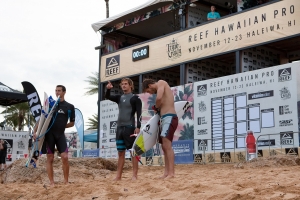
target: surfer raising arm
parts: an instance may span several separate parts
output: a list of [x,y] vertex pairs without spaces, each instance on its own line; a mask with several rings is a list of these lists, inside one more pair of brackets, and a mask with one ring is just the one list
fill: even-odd
[[165,166],[164,174],[161,178],[167,179],[175,177],[174,164],[174,152],[172,148],[172,140],[178,124],[178,117],[177,117],[174,105],[174,97],[169,85],[166,81],[160,80],[157,82],[151,79],[145,79],[143,82],[143,92],[152,94],[156,94],[156,104],[155,106],[161,117],[160,128],[160,134],[159,141],[162,145],[162,148],[164,152]]
[[[105,93],[105,98],[114,102],[118,104],[119,109],[119,113],[118,117],[116,135],[116,144],[118,152],[118,165],[117,174],[114,180],[116,181],[121,180],[123,167],[125,162],[125,155],[126,149],[131,149],[134,142],[137,134],[139,134],[141,125],[140,118],[141,117],[142,103],[138,96],[132,93],[134,89],[133,81],[128,78],[122,78],[120,85],[122,90],[124,94],[122,95],[110,95],[110,90],[114,87],[108,80],[106,95]],[[132,157],[133,173],[132,180],[136,180],[138,171],[138,159]],[[135,128],[135,112],[137,115],[137,125]]]

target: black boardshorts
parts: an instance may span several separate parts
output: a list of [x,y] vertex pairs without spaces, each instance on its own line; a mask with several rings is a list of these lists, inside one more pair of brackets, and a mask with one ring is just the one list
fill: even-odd
[[55,148],[55,144],[59,153],[63,153],[64,152],[68,153],[67,143],[66,141],[65,134],[63,133],[58,133],[50,132],[45,135],[45,141],[44,141],[42,153],[45,154],[45,153],[50,154],[54,154]]
[[134,142],[136,138],[135,136],[131,136],[130,138],[130,135],[134,134],[135,127],[133,126],[119,126],[117,127],[116,136],[116,142],[117,150],[120,151],[125,151],[127,149],[131,149]]

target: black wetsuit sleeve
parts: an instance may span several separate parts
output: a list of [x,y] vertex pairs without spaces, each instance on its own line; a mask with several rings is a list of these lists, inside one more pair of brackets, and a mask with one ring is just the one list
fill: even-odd
[[141,117],[142,105],[141,99],[137,96],[136,101],[136,105],[135,103],[136,107],[137,119],[137,128],[141,128],[141,119],[142,121]]
[[72,104],[71,109],[70,122],[75,122],[75,109],[73,105]]
[[110,91],[112,90],[108,89],[107,90],[105,94],[105,99],[111,100],[112,101],[118,104],[119,104],[120,98],[122,96],[118,95],[110,95]]

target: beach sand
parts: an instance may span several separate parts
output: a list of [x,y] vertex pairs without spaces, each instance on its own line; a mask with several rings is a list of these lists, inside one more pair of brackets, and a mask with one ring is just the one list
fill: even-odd
[[291,156],[276,156],[272,157],[255,159],[251,162],[228,164],[208,164],[204,165],[200,164],[179,165],[175,165],[176,177],[172,179],[166,180],[157,179],[163,172],[163,166],[140,166],[138,180],[131,182],[131,163],[126,161],[122,180],[117,182],[112,181],[116,173],[116,160],[108,160],[100,158],[70,158],[70,185],[64,185],[60,159],[56,158],[54,163],[55,187],[50,187],[45,167],[45,158],[40,159],[38,168],[24,168],[25,160],[18,160],[11,165],[6,171],[1,171],[0,200],[17,199],[64,199],[68,200],[75,199],[96,199],[98,200],[107,199],[209,199],[213,200],[220,199],[229,199],[233,200],[240,199],[246,200],[255,199],[300,199],[300,158]]

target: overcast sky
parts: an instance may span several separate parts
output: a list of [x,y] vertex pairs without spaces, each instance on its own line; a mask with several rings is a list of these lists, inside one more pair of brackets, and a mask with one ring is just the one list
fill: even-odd
[[[0,82],[14,89],[23,90],[21,83],[23,81],[29,81],[34,85],[38,92],[41,99],[43,99],[43,93],[46,92],[50,95],[55,96],[55,86],[59,84],[65,85],[67,90],[65,97],[66,101],[73,104],[76,108],[80,109],[83,114],[85,122],[88,118],[97,113],[97,95],[91,96],[84,96],[88,85],[84,80],[94,72],[98,71],[98,65],[99,61],[98,52],[93,48],[99,45],[100,41],[97,35],[91,27],[91,24],[106,18],[106,7],[105,0],[25,0],[0,0]],[[110,17],[130,9],[149,1],[147,0],[110,0]],[[66,132],[75,131],[75,128],[67,129]],[[0,122],[5,119],[0,115]],[[5,110],[0,107],[0,111]]]

